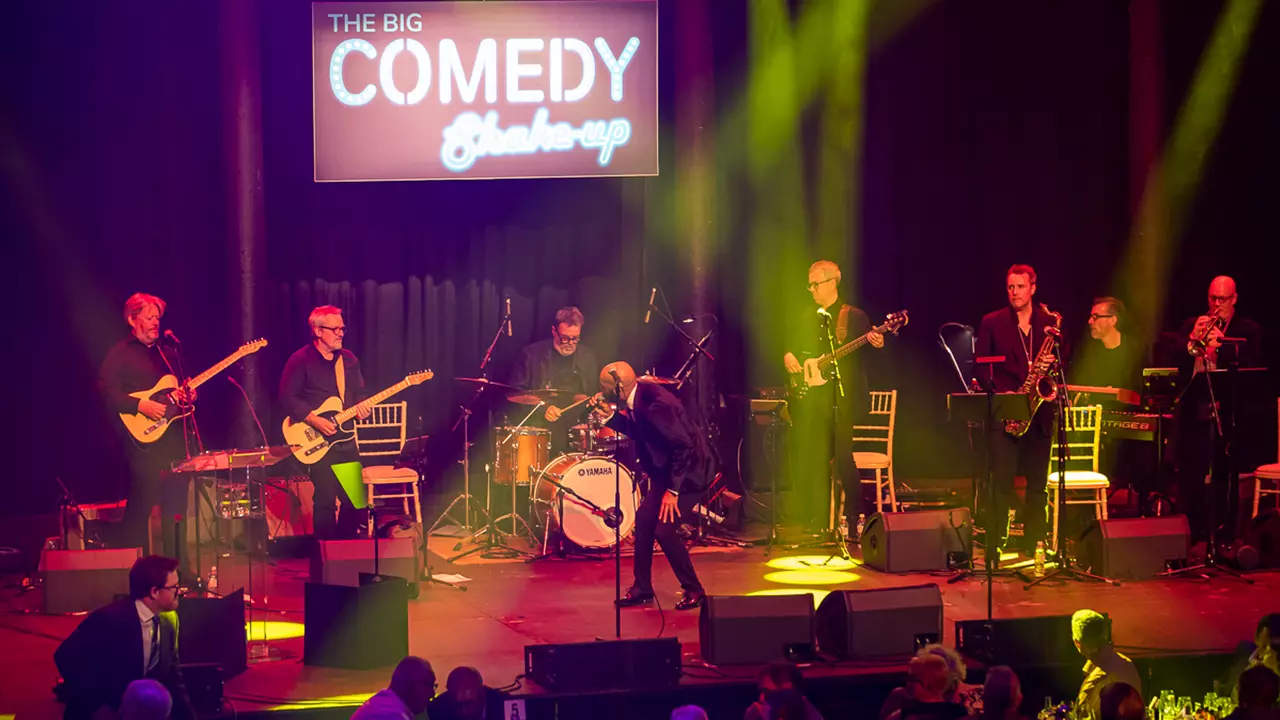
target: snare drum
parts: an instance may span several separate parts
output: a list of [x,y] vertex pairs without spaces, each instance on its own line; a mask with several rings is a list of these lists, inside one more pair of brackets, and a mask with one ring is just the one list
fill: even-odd
[[548,429],[528,427],[496,427],[495,432],[495,461],[492,481],[497,484],[530,484],[532,478],[548,463],[551,433]]
[[[574,493],[604,510],[613,507],[615,490],[615,462],[609,458],[568,453],[557,458],[540,473],[533,488],[532,499],[539,517],[546,515],[553,526],[559,528],[566,539],[583,549],[609,549],[614,546],[615,534],[595,509],[577,497]],[[618,529],[619,537],[625,540],[633,531],[640,498],[631,473],[625,465],[617,465],[619,488],[621,495],[622,522]],[[556,483],[571,491],[562,490]]]

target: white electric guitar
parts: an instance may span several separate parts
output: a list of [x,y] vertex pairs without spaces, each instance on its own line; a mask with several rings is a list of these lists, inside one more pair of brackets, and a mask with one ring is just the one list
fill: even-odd
[[341,399],[335,396],[329,398],[311,412],[332,422],[338,428],[334,435],[328,437],[304,421],[294,423],[287,417],[282,426],[283,436],[298,461],[307,465],[314,464],[324,457],[332,446],[352,440],[355,435],[354,419],[360,407],[372,407],[411,386],[417,385],[433,378],[433,372],[428,370],[408,375],[405,379],[373,395],[351,408],[343,409]]
[[[173,396],[173,392],[181,386],[174,375],[166,374],[151,389],[130,393],[130,397],[153,400],[166,406],[163,418],[154,420],[139,412],[120,413],[120,419],[132,437],[139,443],[149,444],[159,440],[173,421],[190,414],[194,407],[190,404],[179,403]],[[268,344],[267,340],[259,339],[244,344],[237,351],[190,380],[186,385],[186,389],[193,390],[245,356],[255,353]]]
[[863,335],[850,341],[836,349],[834,353],[827,353],[815,358],[808,358],[802,364],[802,372],[789,374],[790,393],[794,397],[803,397],[808,388],[825,385],[828,381],[826,373],[833,363],[854,352],[869,343],[871,333],[895,334],[909,322],[907,310],[902,310],[888,315],[885,322]]

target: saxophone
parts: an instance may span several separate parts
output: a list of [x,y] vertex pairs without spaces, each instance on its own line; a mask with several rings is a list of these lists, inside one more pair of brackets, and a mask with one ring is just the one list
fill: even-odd
[[[1058,383],[1051,374],[1056,362],[1052,354],[1054,346],[1061,335],[1062,314],[1051,311],[1043,302],[1040,307],[1053,318],[1053,325],[1045,329],[1045,338],[1028,372],[1026,379],[1017,392],[1026,396],[1030,406],[1030,415],[1033,419],[1042,403],[1055,401],[1059,391]],[[1005,421],[1005,432],[1015,437],[1020,437],[1026,434],[1030,426],[1030,421]]]

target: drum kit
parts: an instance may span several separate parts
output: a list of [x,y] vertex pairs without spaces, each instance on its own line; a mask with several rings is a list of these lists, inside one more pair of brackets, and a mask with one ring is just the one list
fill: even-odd
[[[633,533],[636,511],[640,503],[639,469],[632,459],[630,439],[603,424],[594,412],[586,422],[569,427],[567,452],[552,458],[552,430],[527,424],[549,404],[556,404],[566,413],[588,402],[580,393],[553,388],[527,389],[479,378],[457,378],[460,382],[505,393],[507,401],[532,408],[517,424],[494,426],[494,460],[489,468],[490,498],[502,488],[510,488],[511,512],[491,521],[474,535],[515,535],[520,524],[536,542],[535,528],[541,531],[543,556],[547,553],[551,532],[562,537],[562,550],[585,552],[613,550],[616,538],[624,542]],[[489,544],[520,555],[524,553],[492,539]],[[615,484],[622,492],[621,508],[614,509]],[[498,524],[510,520],[510,531],[497,530]],[[620,524],[616,537],[610,519]],[[651,378],[652,382],[672,382],[664,378]]]

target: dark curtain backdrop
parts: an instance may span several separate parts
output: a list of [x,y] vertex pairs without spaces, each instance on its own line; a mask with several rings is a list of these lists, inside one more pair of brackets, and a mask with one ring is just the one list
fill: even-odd
[[[1066,313],[1069,336],[1081,332],[1091,296],[1112,290],[1112,267],[1129,235],[1127,169],[1128,13],[1125,4],[1101,0],[1048,5],[939,1],[894,31],[883,31],[877,4],[867,69],[857,244],[856,299],[873,317],[908,307],[913,322],[890,349],[870,355],[873,385],[901,389],[898,477],[962,475],[964,445],[946,423],[943,395],[953,388],[952,372],[934,337],[943,321],[972,324],[1003,303],[1003,270],[1013,262],[1032,262],[1040,273],[1038,299]],[[232,330],[239,279],[226,232],[216,3],[164,6],[23,2],[18,9],[22,29],[6,48],[24,94],[2,114],[6,253],[20,303],[10,317],[10,403],[25,413],[11,436],[5,512],[52,508],[56,475],[85,498],[109,497],[122,491],[111,461],[113,432],[94,391],[94,375],[106,348],[124,332],[119,307],[130,292],[146,289],[170,301],[166,322],[183,338],[190,370],[198,371],[245,341]],[[262,354],[270,396],[253,398],[266,423],[275,427],[274,382],[284,358],[306,340],[305,315],[317,303],[343,306],[371,385],[387,385],[413,370],[432,368],[438,379],[409,394],[413,429],[434,435],[440,471],[457,459],[448,431],[465,396],[449,378],[473,375],[498,323],[502,298],[512,297],[516,336],[499,342],[493,376],[504,376],[518,346],[546,335],[554,308],[574,302],[589,316],[586,337],[603,359],[616,355],[669,372],[683,355],[669,332],[640,322],[651,283],[665,285],[677,315],[690,311],[678,231],[649,215],[674,182],[672,113],[680,76],[669,52],[660,71],[665,139],[659,179],[316,185],[311,180],[309,3],[298,0],[262,4],[263,143],[269,268],[264,278],[270,345]],[[1224,271],[1240,280],[1241,309],[1268,326],[1269,362],[1276,364],[1280,305],[1269,300],[1278,234],[1270,178],[1280,161],[1280,116],[1272,77],[1280,49],[1280,7],[1265,5],[1176,252],[1166,325],[1202,309],[1207,280]],[[739,177],[717,177],[718,386],[727,397],[782,378],[749,378],[744,367],[776,363],[782,347],[748,358],[748,291],[805,299],[804,278],[776,277],[769,288],[747,288],[745,278],[746,200]],[[1222,3],[1162,3],[1168,125],[1176,115]],[[716,106],[723,127],[747,74],[745,17],[713,3]],[[233,386],[217,380],[202,391],[201,425],[208,447],[227,447],[229,420],[243,401]],[[717,136],[717,157],[752,152],[729,136]],[[672,49],[671,13],[663,6],[663,47]],[[138,39],[127,62],[119,61],[121,37]],[[458,476],[441,473],[439,484],[453,488]],[[807,238],[781,238],[803,249],[812,246]]]

